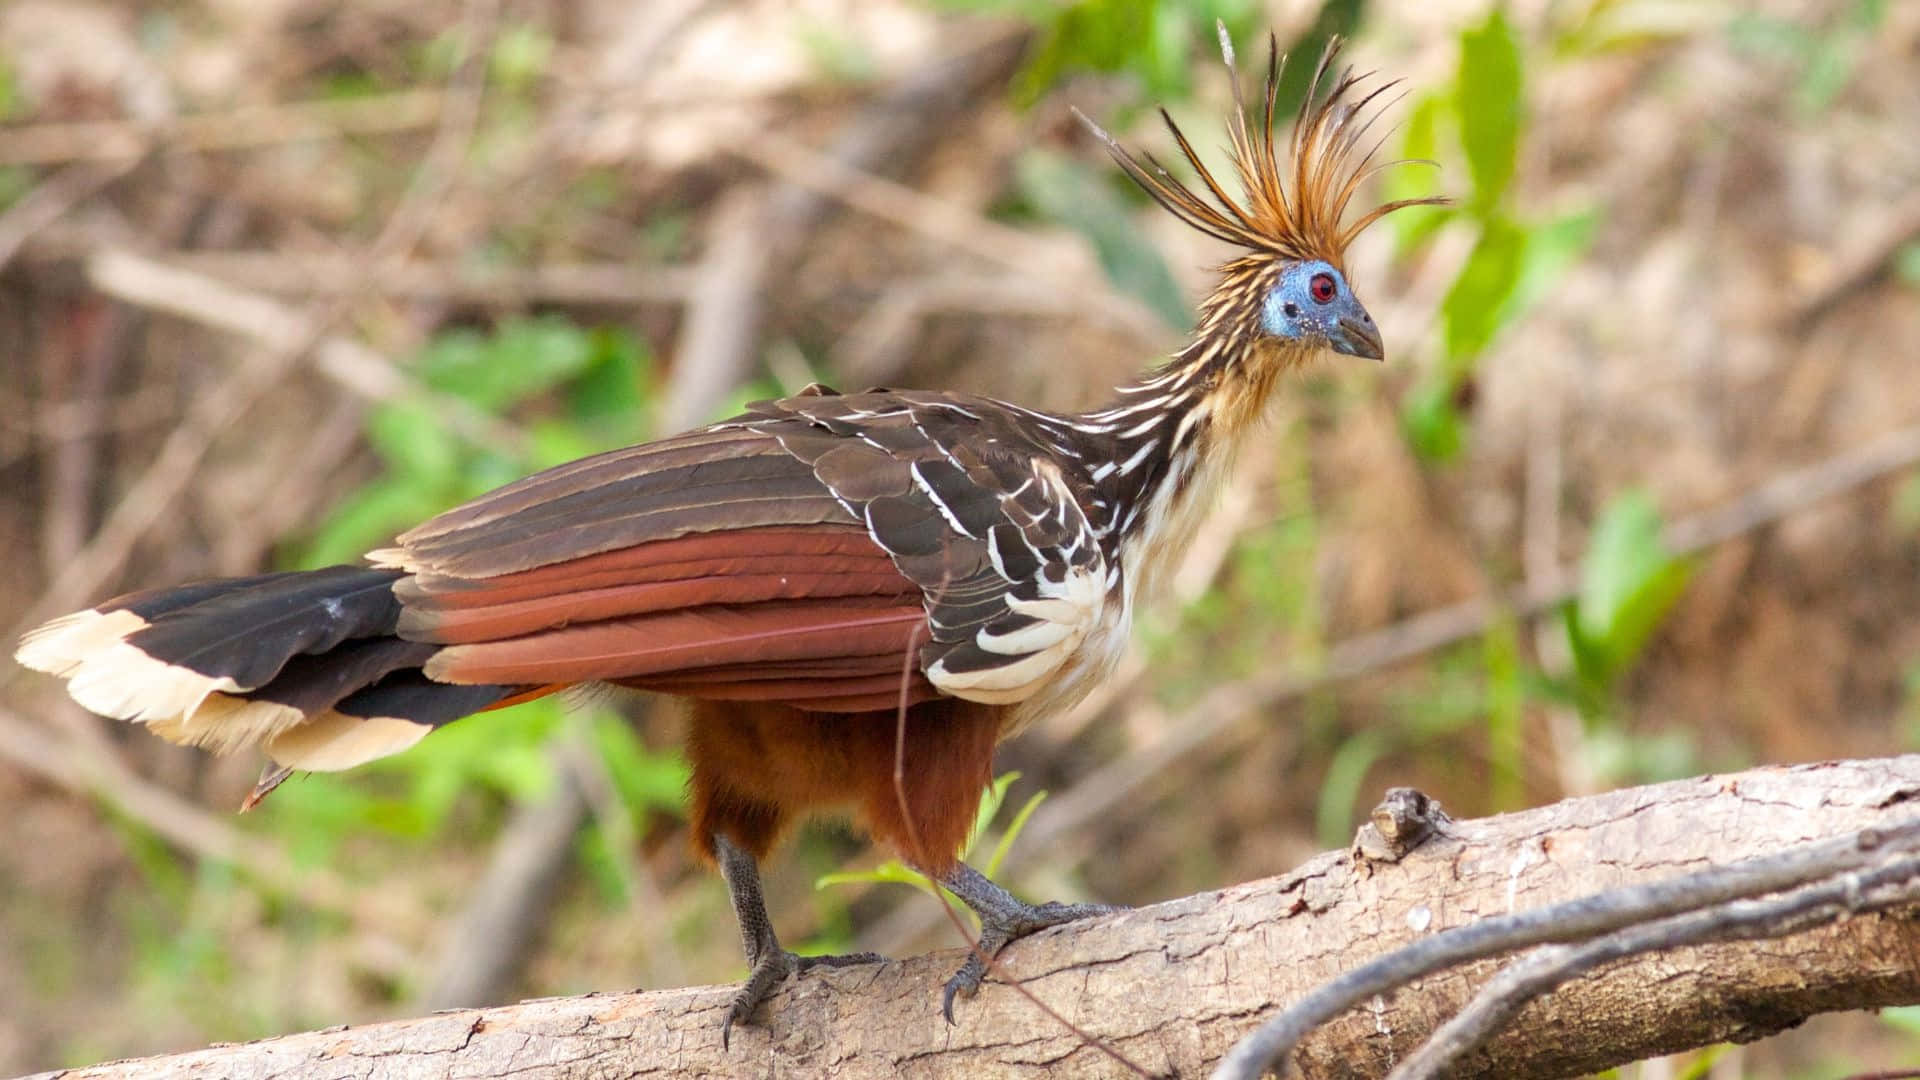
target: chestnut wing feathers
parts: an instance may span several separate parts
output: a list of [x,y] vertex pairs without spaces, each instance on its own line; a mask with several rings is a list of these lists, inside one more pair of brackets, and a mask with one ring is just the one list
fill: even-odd
[[[845,396],[818,391],[756,405],[739,417],[682,436],[589,458],[536,475],[448,512],[409,532],[375,560],[416,575],[402,586],[402,634],[448,644],[427,672],[450,681],[528,682],[604,678],[716,696],[747,693],[754,666],[818,662],[827,656],[800,638],[841,632],[863,655],[918,642],[921,675],[934,691],[993,705],[1024,700],[1045,683],[1099,619],[1109,585],[1107,566],[1071,481],[1056,463],[1062,449],[1037,442],[1032,417],[995,402],[937,394],[875,392]],[[693,647],[682,611],[719,604],[741,616],[698,621],[714,641],[683,656],[640,644],[664,634]],[[890,613],[915,600],[925,614],[924,629],[913,634]],[[878,682],[890,665],[871,655],[851,677]],[[800,674],[768,667],[765,696]]]

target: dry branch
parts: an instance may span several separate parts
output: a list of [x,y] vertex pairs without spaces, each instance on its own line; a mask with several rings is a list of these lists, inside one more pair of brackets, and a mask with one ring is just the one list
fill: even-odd
[[423,88],[359,99],[308,101],[246,106],[230,110],[183,116],[166,125],[147,126],[125,121],[47,123],[10,128],[0,140],[0,166],[89,161],[122,162],[138,158],[157,146],[194,151],[238,150],[301,141],[332,140],[355,135],[387,134],[431,127],[439,122],[447,101],[444,90]]
[[[1920,755],[1767,769],[1620,791],[1488,819],[1452,823],[1396,863],[1329,852],[1286,874],[1041,934],[1007,950],[1005,969],[1068,1018],[1157,1074],[1198,1075],[1274,1010],[1372,957],[1483,916],[1507,914],[1911,821],[1920,797]],[[989,984],[949,1029],[936,1018],[938,986],[959,955],[949,952],[895,963],[810,974],[772,1000],[766,1026],[736,1033],[731,1054],[720,1049],[719,1028],[732,988],[713,987],[555,999],[319,1032],[71,1071],[68,1080],[144,1077],[316,1077],[702,1075],[970,1076],[1011,1075],[1090,1076],[1109,1074],[1112,1062],[1059,1029],[1008,988]],[[1627,959],[1568,983],[1522,1010],[1512,1027],[1466,1062],[1460,1075],[1559,1077],[1714,1041],[1757,1039],[1823,1011],[1920,1001],[1920,921],[1896,912],[1864,915],[1782,938],[1701,946]],[[1313,1031],[1298,1057],[1309,1077],[1382,1076],[1492,977],[1494,960],[1433,974]]]

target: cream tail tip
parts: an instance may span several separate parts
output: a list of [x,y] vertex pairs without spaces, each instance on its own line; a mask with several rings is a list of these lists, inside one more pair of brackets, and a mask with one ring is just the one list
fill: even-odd
[[119,641],[88,654],[72,671],[68,688],[74,700],[91,711],[106,716],[138,722],[187,719],[212,693],[244,690],[229,676],[211,677],[181,666],[160,662],[129,642]]
[[70,675],[92,655],[124,641],[126,637],[148,626],[148,621],[130,610],[123,609],[107,612],[87,609],[54,619],[27,633],[14,654],[16,661],[28,668],[64,677]]
[[265,747],[267,755],[284,768],[315,771],[339,771],[406,750],[417,743],[433,730],[432,726],[395,717],[356,717],[330,710],[307,723],[291,728],[273,738]]

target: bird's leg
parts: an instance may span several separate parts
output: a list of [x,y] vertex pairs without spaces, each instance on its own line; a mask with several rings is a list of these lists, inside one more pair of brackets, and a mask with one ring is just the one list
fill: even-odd
[[798,956],[783,949],[777,938],[765,906],[756,859],[722,835],[714,836],[714,855],[726,884],[741,929],[745,953],[750,969],[748,978],[735,997],[722,1027],[723,1047],[729,1045],[731,1028],[736,1022],[747,1023],[755,1010],[787,975],[796,974],[816,966],[841,966],[884,962],[885,958],[874,953],[822,956]]
[[1047,927],[1125,910],[1122,906],[1090,903],[1082,904],[1049,903],[1034,905],[1020,900],[963,862],[956,862],[952,870],[937,878],[943,886],[959,898],[978,915],[981,924],[978,944],[961,969],[945,985],[941,1011],[950,1025],[953,1021],[953,1002],[957,996],[971,997],[977,990],[986,972],[986,963],[1008,943]]

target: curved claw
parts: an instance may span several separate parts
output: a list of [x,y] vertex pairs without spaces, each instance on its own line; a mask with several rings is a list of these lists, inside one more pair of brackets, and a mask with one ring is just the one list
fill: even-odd
[[967,962],[943,985],[942,1014],[949,1027],[955,1024],[953,1006],[957,997],[971,998],[978,990],[985,976],[986,968],[983,952],[987,950],[988,944],[983,934],[980,948],[970,952]]
[[841,967],[886,962],[885,957],[873,952],[835,955],[801,956],[775,947],[755,962],[745,983],[734,997],[722,1026],[723,1049],[730,1049],[730,1032],[735,1023],[748,1024],[753,1013],[782,981],[790,975],[796,976],[814,967]]
[[1032,905],[1019,901],[994,885],[991,892],[975,888],[970,893],[954,890],[982,917],[979,940],[965,963],[944,985],[941,1014],[949,1025],[955,1024],[953,1010],[955,999],[972,997],[978,990],[987,972],[987,961],[1013,941],[1048,927],[1127,910],[1124,906],[1101,904],[1068,904],[1056,902]]

